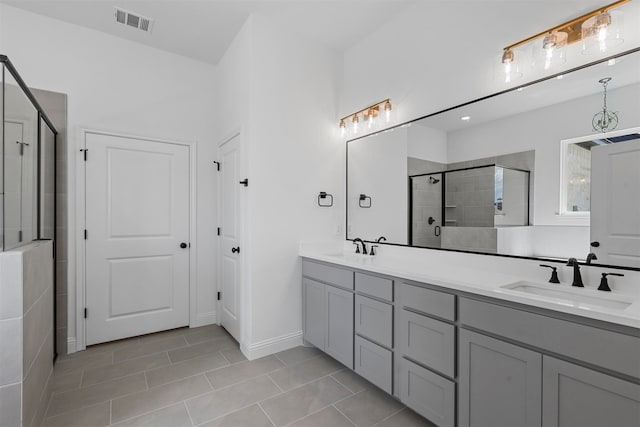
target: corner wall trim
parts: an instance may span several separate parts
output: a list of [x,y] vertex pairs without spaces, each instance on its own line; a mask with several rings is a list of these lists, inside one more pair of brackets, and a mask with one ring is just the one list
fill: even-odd
[[250,360],[252,360],[269,355],[295,347],[303,344],[302,337],[303,336],[302,331],[298,331],[292,333],[246,345],[241,345],[241,350],[246,357]]
[[67,354],[69,354],[77,352],[76,342],[76,338],[74,337],[68,337],[67,342]]

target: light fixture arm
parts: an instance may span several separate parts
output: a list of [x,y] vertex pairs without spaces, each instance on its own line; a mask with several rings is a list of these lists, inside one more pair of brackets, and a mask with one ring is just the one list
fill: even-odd
[[340,121],[342,121],[346,122],[354,117],[364,113],[372,110],[377,111],[379,111],[381,106],[384,108],[384,106],[388,101],[390,104],[390,97],[379,102],[372,104],[371,105],[356,112],[350,114],[340,119]]

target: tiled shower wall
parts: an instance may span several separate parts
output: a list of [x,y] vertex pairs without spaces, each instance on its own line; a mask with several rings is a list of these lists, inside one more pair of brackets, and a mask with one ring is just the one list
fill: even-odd
[[67,240],[68,236],[67,223],[68,218],[67,207],[67,143],[67,98],[66,94],[36,89],[30,89],[58,132],[56,143],[56,226],[57,230],[56,253],[56,294],[55,298],[56,306],[56,348],[58,355],[67,354],[67,311],[68,291],[67,268],[68,259]]
[[53,328],[51,321],[53,314],[53,278],[52,241],[37,241],[0,254],[0,426],[33,427],[40,426],[45,414],[50,394],[50,382],[53,366]]

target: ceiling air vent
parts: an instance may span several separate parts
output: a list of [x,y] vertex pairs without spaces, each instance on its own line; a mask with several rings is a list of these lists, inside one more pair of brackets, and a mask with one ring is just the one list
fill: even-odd
[[115,16],[116,22],[141,30],[145,32],[150,32],[152,27],[153,21],[150,19],[137,14],[120,9],[116,9]]

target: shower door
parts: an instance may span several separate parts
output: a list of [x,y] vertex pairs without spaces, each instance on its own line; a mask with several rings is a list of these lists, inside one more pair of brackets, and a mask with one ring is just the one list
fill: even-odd
[[442,173],[434,173],[409,177],[410,191],[410,213],[411,217],[410,226],[410,245],[425,247],[433,247],[437,248],[441,247],[441,233],[443,209],[442,205],[443,199]]

